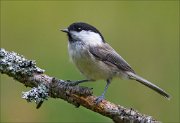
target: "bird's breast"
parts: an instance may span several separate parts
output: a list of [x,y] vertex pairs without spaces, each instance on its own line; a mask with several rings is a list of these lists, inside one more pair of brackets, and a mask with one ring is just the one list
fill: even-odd
[[89,46],[87,46],[81,43],[75,42],[77,43],[72,43],[68,45],[69,55],[72,61],[80,71],[80,72],[84,75],[89,79],[97,80],[98,79],[108,79],[113,77],[114,73],[110,67],[102,61],[99,60],[94,57],[89,51]]

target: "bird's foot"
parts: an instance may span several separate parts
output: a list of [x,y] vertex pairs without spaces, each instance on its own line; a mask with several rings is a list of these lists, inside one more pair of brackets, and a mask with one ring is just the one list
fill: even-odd
[[[91,81],[89,80],[80,80],[76,81],[67,83],[71,86],[75,86],[81,83]],[[69,81],[71,80],[66,80]]]
[[96,105],[100,103],[104,98],[104,95],[102,95],[100,96],[95,99],[95,103]]

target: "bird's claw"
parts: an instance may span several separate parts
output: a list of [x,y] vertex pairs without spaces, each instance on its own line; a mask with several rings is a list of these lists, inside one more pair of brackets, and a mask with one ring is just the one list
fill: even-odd
[[104,98],[104,96],[100,95],[102,96],[100,96],[95,99],[95,103],[96,105],[100,103]]
[[70,83],[67,83],[71,86],[75,86],[81,83],[88,82],[89,81],[93,81],[91,80],[80,80],[72,82],[69,81],[71,80],[68,80],[66,81]]
[[68,82],[68,85],[73,86],[75,86],[79,84],[78,82]]

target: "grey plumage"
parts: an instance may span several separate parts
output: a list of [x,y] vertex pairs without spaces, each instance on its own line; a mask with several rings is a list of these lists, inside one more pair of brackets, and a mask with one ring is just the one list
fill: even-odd
[[111,48],[108,44],[105,44],[102,48],[101,46],[95,47],[90,47],[89,51],[98,59],[104,62],[105,63],[112,64],[116,66],[119,70],[123,70],[126,74],[127,73],[129,79],[131,79],[135,80],[148,87],[152,89],[158,93],[162,95],[167,98],[170,98],[170,95],[165,92],[165,91],[154,84],[143,78],[136,74],[135,72],[127,62],[118,54],[117,54],[115,50]]
[[125,79],[130,79],[135,80],[148,87],[167,98],[171,96],[165,92],[165,91],[154,84],[136,74],[135,72],[129,64],[113,49],[110,45],[105,42],[104,38],[100,32],[94,27],[86,23],[80,22],[77,23],[74,23],[70,25],[67,29],[62,30],[62,31],[67,33],[69,41],[68,44],[68,49],[70,57],[71,58],[73,62],[83,75],[85,75],[88,80],[97,80],[102,79],[106,80],[107,84],[101,96],[97,98],[97,103],[99,103],[104,97],[106,91],[112,79],[112,78],[117,77]]
[[106,64],[107,62],[112,64],[114,65],[121,70],[127,71],[131,71],[131,72],[135,73],[134,71],[128,63],[114,50],[111,46],[106,43],[105,42],[103,46],[99,46],[91,47],[89,48],[90,54],[91,52],[94,56],[102,61],[104,61]]
[[148,87],[151,89],[152,89],[163,96],[168,99],[170,99],[170,95],[162,89],[154,84],[143,78],[136,74],[131,72],[127,72],[127,73],[129,76],[129,78],[135,80]]

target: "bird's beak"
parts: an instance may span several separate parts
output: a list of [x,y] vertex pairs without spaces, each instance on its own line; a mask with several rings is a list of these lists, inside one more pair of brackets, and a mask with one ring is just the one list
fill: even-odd
[[70,31],[67,29],[61,29],[62,32],[68,33]]

